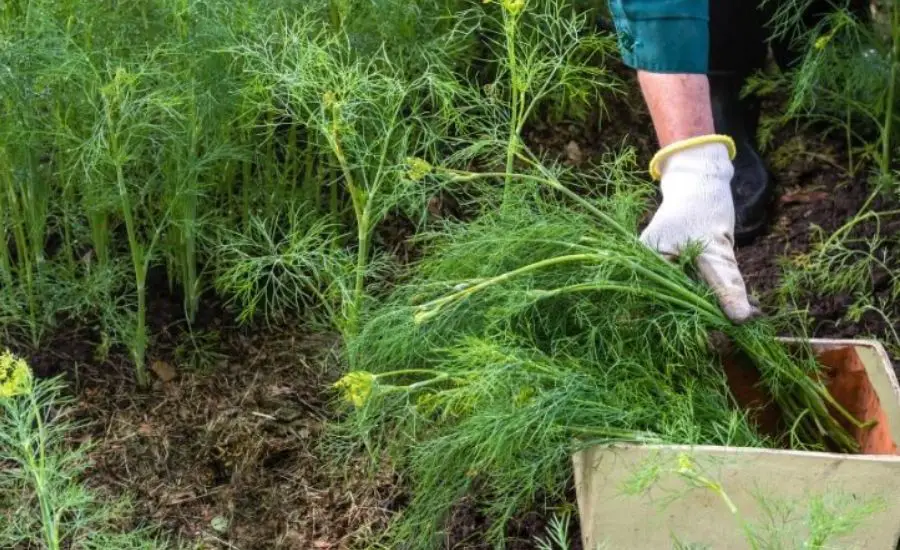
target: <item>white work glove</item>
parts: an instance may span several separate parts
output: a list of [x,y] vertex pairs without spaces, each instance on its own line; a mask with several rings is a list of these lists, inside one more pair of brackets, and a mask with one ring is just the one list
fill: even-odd
[[677,257],[690,242],[705,247],[697,259],[697,267],[701,276],[714,292],[726,316],[737,324],[759,315],[759,309],[750,303],[745,284],[735,259],[733,238],[735,215],[730,183],[734,170],[727,145],[720,142],[707,142],[674,151],[655,163],[651,170],[661,179],[662,203],[641,237],[642,242],[670,259]]

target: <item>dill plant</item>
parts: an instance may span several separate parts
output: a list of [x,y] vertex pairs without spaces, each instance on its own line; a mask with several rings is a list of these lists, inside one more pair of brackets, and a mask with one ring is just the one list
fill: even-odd
[[[786,415],[789,441],[802,448],[823,448],[832,441],[851,451],[855,444],[829,411],[831,406],[853,422],[816,380],[817,367],[809,355],[792,356],[776,342],[773,330],[764,321],[736,327],[726,319],[708,290],[637,241],[637,224],[649,187],[632,176],[626,160],[617,159],[586,178],[522,155],[517,159],[532,170],[515,174],[467,172],[431,166],[430,177],[466,180],[512,178],[520,198],[467,224],[448,224],[427,240],[428,253],[390,300],[369,312],[360,335],[349,343],[353,371],[337,385],[354,405],[342,428],[351,440],[362,441],[376,457],[384,448],[411,480],[411,500],[388,535],[391,543],[435,548],[449,511],[465,496],[473,497],[492,522],[488,535],[493,544],[502,545],[508,519],[540,501],[562,498],[569,477],[568,461],[573,451],[588,445],[621,442],[774,446],[780,444],[757,433],[751,421],[733,406],[719,360],[708,344],[711,331],[723,331],[756,362],[764,386]],[[569,190],[562,180],[603,191],[600,198],[589,198]]]
[[[592,106],[602,105],[601,93],[618,91],[619,81],[608,73],[603,62],[605,57],[615,49],[611,35],[600,33],[587,33],[587,12],[573,10],[567,2],[523,0],[486,1],[497,6],[494,10],[489,10],[482,32],[491,48],[491,55],[497,60],[491,92],[494,97],[501,98],[507,111],[506,173],[512,174],[516,156],[522,149],[522,131],[540,106],[544,105],[551,99],[565,104],[574,112],[583,104]],[[507,178],[505,186],[510,187],[511,181]]]
[[884,28],[862,19],[840,3],[812,27],[804,26],[802,14],[808,3],[800,0],[779,4],[771,22],[774,36],[788,39],[801,55],[797,65],[774,75],[762,75],[751,80],[749,90],[767,95],[777,90],[788,95],[787,105],[781,114],[765,121],[763,137],[771,135],[773,129],[793,122],[814,123],[845,137],[849,154],[849,167],[851,174],[868,161],[874,162],[882,178],[891,178],[894,165],[894,154],[897,146],[895,118],[900,100],[897,93],[898,67],[900,63],[900,8],[893,2],[888,7]]
[[7,351],[0,356],[0,459],[5,463],[0,473],[0,512],[5,520],[0,525],[0,544],[7,548],[37,547],[55,550],[65,548],[150,550],[170,547],[164,540],[157,538],[151,530],[142,526],[127,529],[128,516],[131,512],[127,501],[107,502],[100,498],[83,483],[82,477],[89,462],[87,445],[71,446],[67,440],[73,431],[81,427],[71,417],[70,398],[66,397],[64,384],[58,379],[34,380],[26,363]]
[[127,328],[126,338],[134,361],[138,383],[142,385],[147,383],[145,360],[148,339],[146,323],[147,307],[147,277],[156,253],[156,248],[171,217],[171,204],[158,212],[152,199],[158,196],[160,181],[156,170],[149,166],[155,159],[150,152],[165,132],[163,123],[170,115],[170,98],[161,92],[158,79],[163,77],[145,64],[132,67],[117,67],[107,75],[108,80],[100,90],[98,110],[100,114],[91,137],[84,147],[84,162],[88,175],[85,184],[108,189],[110,194],[116,197],[117,214],[123,221],[127,239],[137,304],[132,321]]
[[407,158],[432,151],[459,119],[445,117],[447,110],[458,106],[457,99],[465,90],[448,77],[441,66],[429,67],[416,77],[406,75],[383,50],[365,58],[348,46],[349,36],[319,30],[316,18],[310,16],[296,19],[260,41],[234,49],[243,60],[247,70],[279,107],[281,115],[291,120],[303,122],[307,140],[313,140],[321,148],[315,161],[325,164],[332,192],[348,197],[355,231],[356,260],[351,284],[346,295],[344,311],[337,321],[351,335],[357,330],[359,313],[366,293],[366,279],[372,254],[372,237],[377,224],[391,211],[423,204],[429,188],[405,176]]

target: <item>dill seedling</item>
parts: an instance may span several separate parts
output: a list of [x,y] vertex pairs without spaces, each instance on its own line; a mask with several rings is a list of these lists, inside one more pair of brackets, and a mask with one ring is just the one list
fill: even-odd
[[224,296],[231,296],[230,304],[238,305],[238,320],[245,323],[255,319],[260,311],[267,322],[284,321],[287,317],[318,306],[324,309],[329,319],[337,315],[336,309],[342,296],[339,286],[346,272],[352,270],[352,260],[336,246],[337,228],[307,208],[306,204],[286,205],[282,216],[265,218],[252,216],[247,227],[239,231],[222,228],[223,232],[212,245],[217,251],[215,282],[217,290]]

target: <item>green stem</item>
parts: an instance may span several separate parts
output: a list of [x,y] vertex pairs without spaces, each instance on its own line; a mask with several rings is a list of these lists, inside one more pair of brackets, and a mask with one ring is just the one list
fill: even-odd
[[319,212],[319,205],[321,189],[321,179],[319,175],[321,171],[316,172],[315,155],[315,142],[312,136],[308,135],[305,149],[304,160],[304,174],[302,187],[306,198],[314,211]]
[[[540,299],[545,299],[567,293],[586,292],[598,292],[607,291],[618,292],[655,298],[667,301],[672,304],[690,311],[697,311],[696,304],[671,295],[661,293],[657,290],[652,290],[637,286],[631,286],[622,284],[603,282],[595,282],[572,285],[551,290],[541,291],[531,291],[537,294]],[[702,310],[698,312],[703,314],[718,324],[721,320],[719,315],[711,316],[708,311]]]
[[365,289],[365,276],[367,268],[370,241],[369,220],[369,209],[367,204],[362,216],[358,221],[358,244],[354,292],[348,317],[348,330],[351,335],[357,335],[359,326],[359,319],[362,307],[362,301]]
[[42,529],[44,533],[45,542],[50,550],[59,550],[60,546],[59,541],[58,522],[54,513],[48,492],[45,474],[47,466],[46,461],[46,427],[42,418],[41,409],[32,391],[29,397],[29,402],[38,434],[37,441],[38,448],[36,453],[29,441],[23,441],[23,452],[27,458],[38,498],[42,517]]
[[404,376],[414,374],[423,374],[432,375],[441,374],[434,370],[428,369],[402,369],[398,370],[375,374],[376,378],[390,377],[397,376]]
[[351,200],[356,219],[358,240],[358,246],[355,279],[354,292],[349,305],[348,316],[346,320],[349,334],[354,335],[358,332],[359,317],[364,293],[364,285],[369,251],[371,203],[363,189],[357,186],[354,176],[342,147],[338,127],[338,106],[333,106],[332,111],[332,123],[328,137],[329,143],[341,169]]
[[131,349],[133,358],[135,362],[135,371],[137,383],[140,387],[145,387],[148,381],[145,369],[145,353],[146,331],[145,323],[146,297],[145,293],[146,265],[145,260],[147,251],[141,246],[138,235],[138,230],[131,203],[124,172],[124,162],[128,155],[123,155],[119,144],[118,127],[113,116],[113,108],[109,100],[106,106],[106,123],[109,130],[109,148],[108,152],[114,163],[116,184],[126,228],[138,297],[138,309],[135,327],[135,332],[132,336]]
[[251,216],[251,190],[254,184],[253,179],[253,161],[252,157],[247,159],[242,164],[242,205],[241,212],[243,225],[245,229],[249,228]]
[[837,410],[843,417],[857,428],[860,429],[867,429],[877,425],[877,420],[873,419],[865,422],[861,422],[857,419],[848,411],[828,392],[827,388],[817,384],[815,387],[818,393],[826,402]]
[[851,110],[848,105],[845,110],[846,111],[845,134],[846,143],[848,155],[848,170],[851,176],[855,175],[852,132]]
[[385,394],[401,392],[410,393],[431,385],[448,380],[450,376],[444,373],[440,373],[430,379],[421,381],[405,386],[395,386],[387,388],[381,391]]
[[887,95],[885,120],[883,125],[881,170],[883,175],[889,175],[892,162],[892,132],[894,113],[898,67],[900,67],[900,5],[895,0],[892,7],[892,24],[891,29],[893,41],[891,56],[891,67]]
[[510,197],[514,159],[518,150],[519,135],[518,130],[519,107],[518,102],[520,85],[518,71],[515,45],[516,35],[517,16],[504,12],[504,23],[506,39],[507,61],[510,78],[510,115],[505,174],[504,203],[507,203]]
[[565,426],[565,429],[570,432],[587,435],[596,436],[611,440],[623,442],[632,442],[644,444],[661,444],[666,442],[654,434],[645,432],[622,430],[606,427],[602,428],[592,427]]
[[145,351],[146,333],[145,322],[146,300],[144,257],[145,252],[140,244],[135,221],[121,163],[116,163],[116,179],[125,222],[135,279],[138,303],[138,308],[134,334],[132,338],[132,355],[135,362],[135,369],[137,382],[140,387],[145,387],[148,381],[145,369]]
[[597,254],[591,254],[585,253],[560,256],[539,261],[485,280],[462,290],[426,303],[416,307],[425,316],[420,321],[436,315],[441,306],[460,300],[496,284],[502,283],[521,275],[553,266],[568,263],[595,262],[603,258]]
[[[623,226],[586,199],[578,195],[556,179],[525,174],[512,174],[513,178],[542,184],[564,194],[622,235],[636,239],[635,235]],[[511,174],[492,172],[480,173],[458,171],[449,169],[441,168],[437,170],[453,176],[453,182],[467,182],[482,179],[494,179],[507,177]],[[519,158],[531,163],[532,161],[519,155]]]

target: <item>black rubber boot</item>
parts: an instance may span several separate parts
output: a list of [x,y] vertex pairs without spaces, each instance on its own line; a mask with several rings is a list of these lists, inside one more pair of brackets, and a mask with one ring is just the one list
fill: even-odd
[[730,75],[709,75],[711,100],[716,133],[728,135],[735,140],[736,156],[734,160],[735,171],[731,184],[736,216],[735,233],[736,246],[748,245],[767,230],[775,194],[775,180],[756,148],[755,141],[760,115],[759,101],[751,97],[742,99],[740,95],[743,79]]

